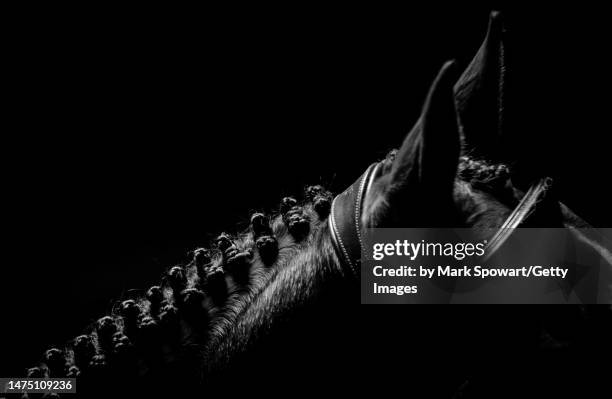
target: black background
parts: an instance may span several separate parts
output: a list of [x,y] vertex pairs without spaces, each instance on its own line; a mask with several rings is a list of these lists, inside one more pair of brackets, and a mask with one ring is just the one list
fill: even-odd
[[[2,141],[5,233],[2,270],[2,319],[0,347],[0,375],[11,375],[36,362],[48,344],[61,344],[109,309],[113,300],[155,283],[164,269],[184,260],[187,252],[224,230],[234,231],[244,228],[250,212],[275,208],[282,195],[299,194],[305,184],[321,183],[338,192],[355,179],[368,164],[399,144],[416,119],[427,89],[443,62],[454,57],[464,67],[483,40],[490,8],[440,6],[427,9],[333,9],[328,8],[199,10],[59,10],[27,10],[14,14],[15,27],[9,30],[4,58],[10,69],[3,79],[9,87]],[[607,104],[606,30],[599,10],[511,8],[501,6],[509,33],[509,79],[515,94],[509,99],[516,119],[513,144],[530,165],[557,175],[564,201],[595,226],[610,227],[609,165],[606,136],[610,134]]]

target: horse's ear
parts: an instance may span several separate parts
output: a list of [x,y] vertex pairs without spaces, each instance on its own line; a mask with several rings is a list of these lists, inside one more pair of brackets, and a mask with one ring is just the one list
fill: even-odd
[[449,192],[456,174],[460,149],[459,129],[453,95],[453,86],[456,76],[456,67],[454,61],[450,61],[444,64],[432,85],[426,99],[419,121],[405,139],[395,158],[391,174],[391,183],[398,187],[409,185],[413,182],[417,182],[422,190],[442,192]]
[[419,120],[405,139],[401,147],[392,159],[385,162],[379,176],[375,177],[372,192],[367,195],[364,210],[365,225],[392,226],[415,221],[414,213],[423,210],[414,208],[427,204],[431,205],[451,201],[460,152],[460,142],[459,129],[453,93],[453,86],[457,76],[455,63],[451,61],[446,63],[441,69],[429,91]]
[[483,43],[469,65],[458,80],[455,86],[455,95],[463,136],[465,150],[476,156],[484,156],[489,159],[499,159],[502,155],[503,147],[499,144],[502,138],[504,125],[505,100],[504,95],[506,79],[505,53],[504,42],[504,26],[501,14],[495,11],[490,14],[487,33]]

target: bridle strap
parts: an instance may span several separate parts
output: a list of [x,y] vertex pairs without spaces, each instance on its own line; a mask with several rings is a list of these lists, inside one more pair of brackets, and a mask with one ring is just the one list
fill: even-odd
[[361,218],[363,203],[367,191],[377,173],[380,163],[375,163],[370,165],[362,175],[346,190],[334,198],[328,220],[332,237],[332,241],[338,255],[354,274],[358,277],[360,270],[361,256],[361,252],[364,247],[361,235]]
[[510,236],[516,228],[520,226],[534,210],[537,203],[540,202],[548,191],[552,183],[552,179],[547,177],[541,179],[532,185],[516,207],[489,242],[486,247],[484,261],[488,260],[503,244]]
[[[366,170],[349,188],[334,198],[328,220],[334,247],[343,264],[346,264],[355,276],[359,276],[362,252],[365,248],[361,232],[361,216],[366,193],[369,189],[377,173],[381,163],[373,163]],[[485,261],[491,257],[504,243],[511,235],[515,228],[521,225],[534,210],[536,204],[540,202],[550,187],[552,180],[548,178],[542,178],[531,186],[519,203],[485,247]]]

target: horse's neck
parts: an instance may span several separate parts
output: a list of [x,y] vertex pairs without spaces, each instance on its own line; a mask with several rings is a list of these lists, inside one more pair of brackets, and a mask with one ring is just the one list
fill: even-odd
[[289,320],[298,318],[297,314],[314,304],[319,302],[321,297],[340,296],[348,298],[343,287],[347,284],[346,272],[340,267],[340,263],[334,252],[327,223],[321,223],[302,245],[280,250],[279,258],[284,258],[281,265],[267,271],[265,277],[259,276],[259,280],[250,293],[229,304],[226,308],[212,323],[210,339],[205,351],[205,363],[209,373],[213,374],[217,371],[224,369],[251,348],[255,341],[263,340]]

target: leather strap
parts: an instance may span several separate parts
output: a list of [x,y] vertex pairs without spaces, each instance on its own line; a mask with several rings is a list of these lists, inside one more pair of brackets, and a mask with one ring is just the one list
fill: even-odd
[[365,194],[370,186],[379,167],[380,163],[374,163],[368,167],[366,171],[348,188],[333,199],[330,215],[328,221],[334,246],[338,255],[356,276],[360,276],[361,252],[364,247],[361,235],[361,218],[363,202],[365,198]]
[[552,179],[547,177],[541,179],[532,185],[516,207],[489,242],[486,247],[484,261],[488,260],[503,244],[510,236],[514,229],[520,226],[535,209],[536,204],[541,201],[549,190],[552,183]]
[[[343,264],[348,265],[348,267],[355,276],[359,276],[362,252],[365,248],[362,237],[361,228],[361,217],[363,204],[366,193],[369,189],[376,175],[381,163],[373,163],[366,170],[354,183],[343,192],[334,198],[328,220],[334,247]],[[515,228],[522,224],[533,211],[536,205],[547,193],[552,182],[551,178],[543,178],[533,184],[497,232],[489,242],[485,250],[485,260],[489,259],[503,244],[510,236]]]

